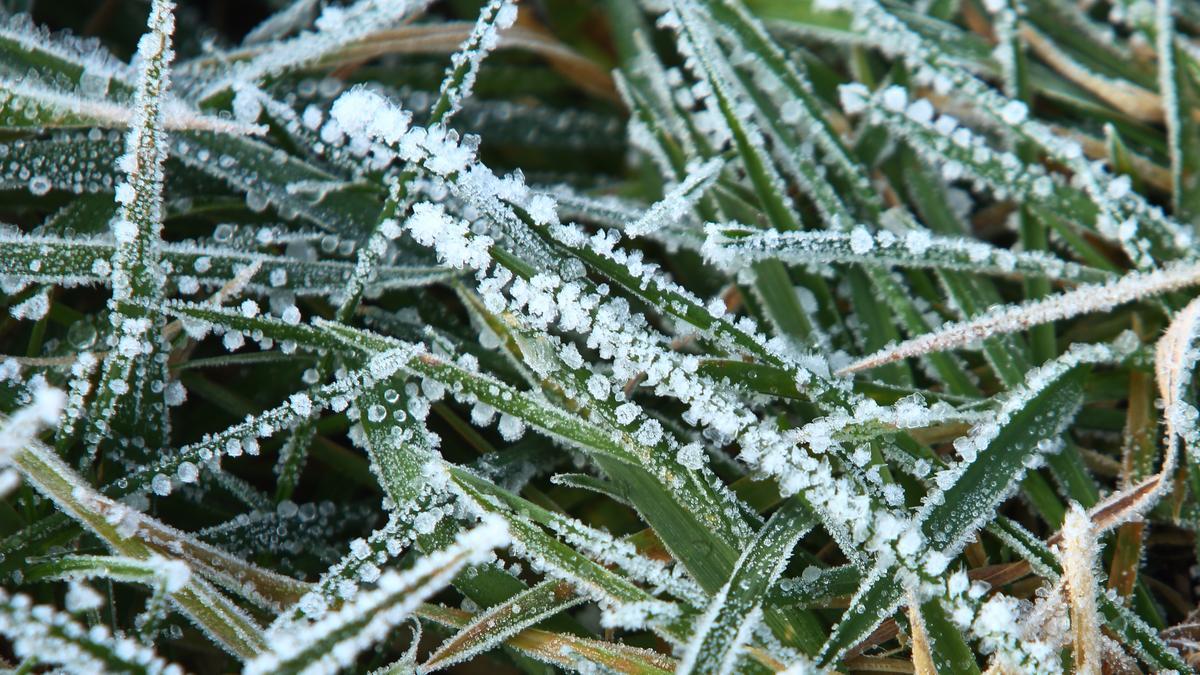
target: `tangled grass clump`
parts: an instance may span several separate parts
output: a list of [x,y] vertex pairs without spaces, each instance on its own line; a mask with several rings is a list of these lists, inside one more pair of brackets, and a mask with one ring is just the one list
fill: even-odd
[[1192,377],[1200,345],[1200,8],[1171,0],[617,0],[591,1],[247,0],[226,16],[221,2],[4,2],[0,28],[0,219],[0,303],[0,657],[12,672],[501,673],[1119,673],[1189,671],[1200,661],[1197,585],[1200,421]]

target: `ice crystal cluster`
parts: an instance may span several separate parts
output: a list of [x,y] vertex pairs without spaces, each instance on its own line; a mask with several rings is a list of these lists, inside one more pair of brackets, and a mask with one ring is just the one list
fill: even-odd
[[641,673],[1187,673],[1200,663],[1200,421],[1193,384],[1200,334],[1200,5],[1182,0],[251,0],[230,4],[193,0],[2,0],[0,26],[0,660],[10,673]]

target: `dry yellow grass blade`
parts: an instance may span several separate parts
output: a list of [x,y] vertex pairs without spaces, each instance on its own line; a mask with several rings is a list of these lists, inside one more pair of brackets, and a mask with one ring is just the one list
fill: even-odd
[[[617,672],[642,673],[668,673],[674,671],[676,663],[674,659],[654,651],[612,642],[555,633],[529,627],[508,639],[505,643],[515,649],[545,662],[567,669],[574,669],[578,663],[575,657],[583,657],[593,663],[597,663]],[[419,617],[451,628],[462,628],[470,623],[474,615],[458,609],[426,604],[419,607],[415,613]]]
[[1141,675],[1142,671],[1139,667],[1136,660],[1117,642],[1108,636],[1104,634],[1103,641],[1104,672],[1110,675]]
[[1090,313],[1108,311],[1121,305],[1200,284],[1200,263],[1183,263],[1144,273],[1132,272],[1114,281],[1103,284],[1082,285],[1070,291],[1048,297],[1042,300],[1009,306],[980,316],[971,320],[948,324],[940,329],[882,349],[842,368],[838,373],[844,375],[888,364],[899,360],[962,347],[994,336],[1026,330],[1035,326]]
[[[363,40],[331,54],[319,63],[323,66],[336,67],[354,64],[388,54],[405,54],[454,53],[472,30],[474,22],[445,22],[447,23],[406,25],[374,33]],[[539,28],[517,25],[501,32],[498,49],[518,49],[539,55],[547,60],[555,70],[589,93],[615,101],[619,101],[613,79],[607,71]]]
[[[1170,170],[1139,154],[1131,152],[1130,159],[1132,166],[1140,180],[1146,185],[1160,192],[1168,193],[1172,191]],[[1078,142],[1081,146],[1085,155],[1092,159],[1108,159],[1108,151],[1105,140],[1088,134],[1076,129],[1059,126],[1052,126],[1053,130],[1058,134]]]
[[1118,110],[1139,120],[1152,123],[1161,123],[1164,118],[1162,97],[1158,93],[1123,80],[1101,76],[1079,64],[1041,32],[1027,24],[1021,28],[1021,35],[1033,52],[1057,72],[1095,95]]
[[845,661],[845,667],[847,671],[856,672],[899,673],[907,674],[915,672],[911,661],[883,656],[860,656]]
[[938,671],[934,664],[923,618],[920,613],[919,604],[915,593],[909,592],[908,610],[910,623],[912,661],[915,675],[938,675]]
[[1100,631],[1100,620],[1096,602],[1097,586],[1095,572],[1097,542],[1095,529],[1089,517],[1078,503],[1073,503],[1064,523],[1061,558],[1065,587],[1067,592],[1076,672],[1082,675],[1099,675],[1102,671],[1102,635]]
[[[1178,401],[1183,383],[1190,379],[1190,369],[1194,365],[1187,356],[1200,314],[1200,297],[1189,303],[1174,319],[1156,346],[1155,373],[1164,407],[1168,409]],[[1168,433],[1175,434],[1171,426],[1172,420],[1167,417]]]
[[1177,427],[1182,393],[1191,381],[1194,362],[1189,355],[1197,339],[1197,332],[1200,328],[1200,298],[1196,298],[1177,314],[1156,345],[1155,374],[1160,398],[1163,403],[1163,420],[1166,431],[1167,445],[1161,469],[1158,473],[1131,487],[1116,493],[1093,508],[1092,515],[1098,531],[1103,532],[1126,522],[1150,508],[1170,484],[1178,462],[1180,433]]

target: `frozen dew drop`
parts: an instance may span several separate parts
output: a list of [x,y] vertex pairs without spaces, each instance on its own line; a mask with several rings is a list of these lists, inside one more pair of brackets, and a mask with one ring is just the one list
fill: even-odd
[[151,489],[156,495],[163,496],[168,496],[172,490],[172,485],[171,480],[166,474],[158,473],[151,479]]
[[199,469],[194,463],[185,461],[180,464],[176,471],[177,476],[181,482],[188,483],[193,483],[199,478]]
[[270,203],[269,198],[264,194],[259,192],[251,191],[246,194],[246,203],[248,208],[255,213],[260,213],[266,210]]
[[295,503],[290,500],[283,500],[277,505],[276,510],[277,514],[282,518],[294,518],[299,512],[299,508]]
[[31,193],[37,196],[42,196],[48,193],[52,189],[52,184],[49,178],[43,175],[34,175],[29,181],[28,186]]
[[91,348],[96,342],[98,333],[93,325],[86,319],[81,319],[72,323],[67,332],[67,340],[75,350],[85,350]]

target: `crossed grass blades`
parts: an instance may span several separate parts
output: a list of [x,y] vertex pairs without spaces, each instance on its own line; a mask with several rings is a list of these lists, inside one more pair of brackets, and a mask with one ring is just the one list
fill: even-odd
[[[11,672],[265,673],[404,672],[763,673],[1188,672],[1200,659],[1195,582],[1200,430],[1192,383],[1199,338],[1200,10],[1191,2],[1027,0],[606,0],[599,2],[264,1],[243,3],[255,26],[232,26],[206,3],[7,1],[0,31],[0,274],[6,315],[0,325],[0,655]],[[39,28],[46,18],[100,40]]]

